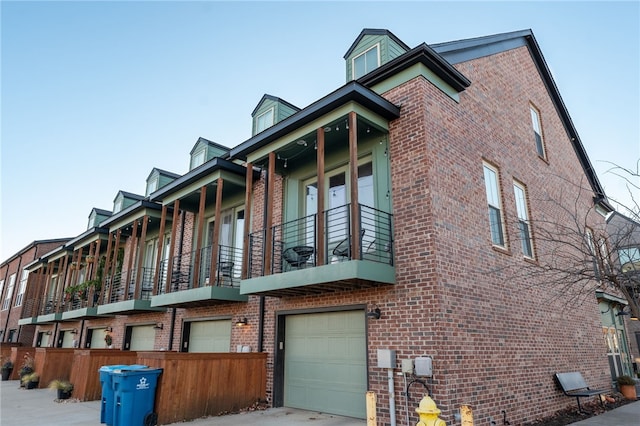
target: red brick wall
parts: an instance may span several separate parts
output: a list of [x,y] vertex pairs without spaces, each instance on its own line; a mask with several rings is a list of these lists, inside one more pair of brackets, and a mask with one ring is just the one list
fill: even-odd
[[[264,349],[269,352],[268,365],[272,367],[276,311],[357,305],[379,304],[383,318],[367,321],[369,387],[378,397],[378,418],[382,425],[389,422],[386,371],[377,368],[377,348],[395,349],[399,360],[424,355],[433,356],[434,376],[430,389],[446,420],[450,422],[462,403],[473,406],[475,419],[500,418],[503,409],[512,423],[528,422],[575,403],[556,390],[552,373],[578,369],[592,386],[608,387],[610,379],[605,349],[601,337],[600,315],[594,295],[577,304],[558,298],[540,282],[532,278],[514,277],[506,268],[519,267],[524,261],[517,235],[513,179],[527,186],[531,219],[557,217],[556,207],[540,201],[548,193],[558,200],[566,190],[588,205],[593,194],[577,192],[563,180],[579,185],[585,176],[526,47],[462,64],[457,68],[473,82],[457,103],[421,77],[415,79],[383,95],[401,108],[401,117],[390,124],[390,152],[397,284],[371,290],[324,294],[315,297],[267,298]],[[492,249],[483,174],[483,159],[498,167],[506,227],[506,250]],[[548,159],[538,158],[531,126],[530,101],[540,110]],[[404,406],[402,377],[395,376],[398,425],[406,424],[400,407]],[[262,226],[261,186],[255,185],[254,231]],[[410,417],[424,392],[419,385],[411,388]],[[273,368],[268,368],[268,395],[271,399]],[[536,240],[536,250],[542,253],[548,247]],[[283,195],[280,185],[275,194]]]
[[5,342],[9,336],[9,330],[14,329],[16,333],[15,339],[24,345],[31,345],[34,338],[35,326],[31,325],[27,326],[19,326],[18,321],[23,317],[22,310],[33,305],[33,300],[30,300],[28,296],[32,294],[29,287],[29,281],[26,289],[21,306],[15,307],[16,298],[19,292],[20,281],[24,267],[38,257],[60,246],[63,243],[59,242],[38,243],[30,247],[22,253],[16,253],[17,257],[9,262],[0,267],[0,280],[5,280],[5,284],[1,296],[0,307],[4,301],[8,287],[11,275],[16,274],[15,284],[10,305],[10,309],[0,311],[0,328],[3,332],[1,341]]

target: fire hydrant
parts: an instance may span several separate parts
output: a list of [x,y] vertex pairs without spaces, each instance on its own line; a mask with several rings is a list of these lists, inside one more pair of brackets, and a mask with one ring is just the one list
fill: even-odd
[[442,412],[437,407],[435,403],[429,396],[424,396],[415,412],[419,413],[420,420],[415,426],[446,426],[446,422],[437,416]]

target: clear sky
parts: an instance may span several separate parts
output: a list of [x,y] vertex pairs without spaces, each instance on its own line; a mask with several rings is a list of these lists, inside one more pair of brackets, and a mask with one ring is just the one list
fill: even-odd
[[363,28],[382,28],[390,30],[410,47],[532,28],[588,154],[610,198],[622,198],[627,192],[607,170],[610,162],[634,169],[640,156],[640,68],[640,10],[639,1],[615,2],[303,2],[196,2],[124,1],[32,2],[1,1],[1,149],[0,262],[35,240],[76,236],[86,230],[88,215],[93,207],[111,210],[118,190],[144,194],[145,181],[154,166],[180,175],[188,171],[189,153],[199,136],[232,148],[250,137],[252,111],[265,92],[302,108],[346,83],[343,55]]

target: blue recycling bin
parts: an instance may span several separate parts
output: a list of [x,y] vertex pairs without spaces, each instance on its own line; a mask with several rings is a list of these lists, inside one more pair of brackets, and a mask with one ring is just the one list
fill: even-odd
[[148,368],[144,365],[108,365],[106,366],[102,366],[99,370],[100,381],[102,390],[101,399],[101,405],[100,422],[105,423],[109,426],[113,426],[114,398],[112,377],[111,373],[115,370],[128,369],[135,369]]
[[114,370],[111,373],[113,384],[114,409],[113,414],[113,426],[138,426],[153,425],[157,424],[157,415],[154,411],[155,405],[155,397],[158,378],[163,370],[151,368],[135,369],[128,369],[128,367],[124,369]]

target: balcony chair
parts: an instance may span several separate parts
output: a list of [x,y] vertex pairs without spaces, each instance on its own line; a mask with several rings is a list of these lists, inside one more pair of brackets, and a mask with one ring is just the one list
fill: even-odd
[[283,258],[289,266],[289,271],[293,268],[297,269],[305,267],[311,256],[315,251],[313,247],[307,246],[294,246],[286,249],[282,254]]

